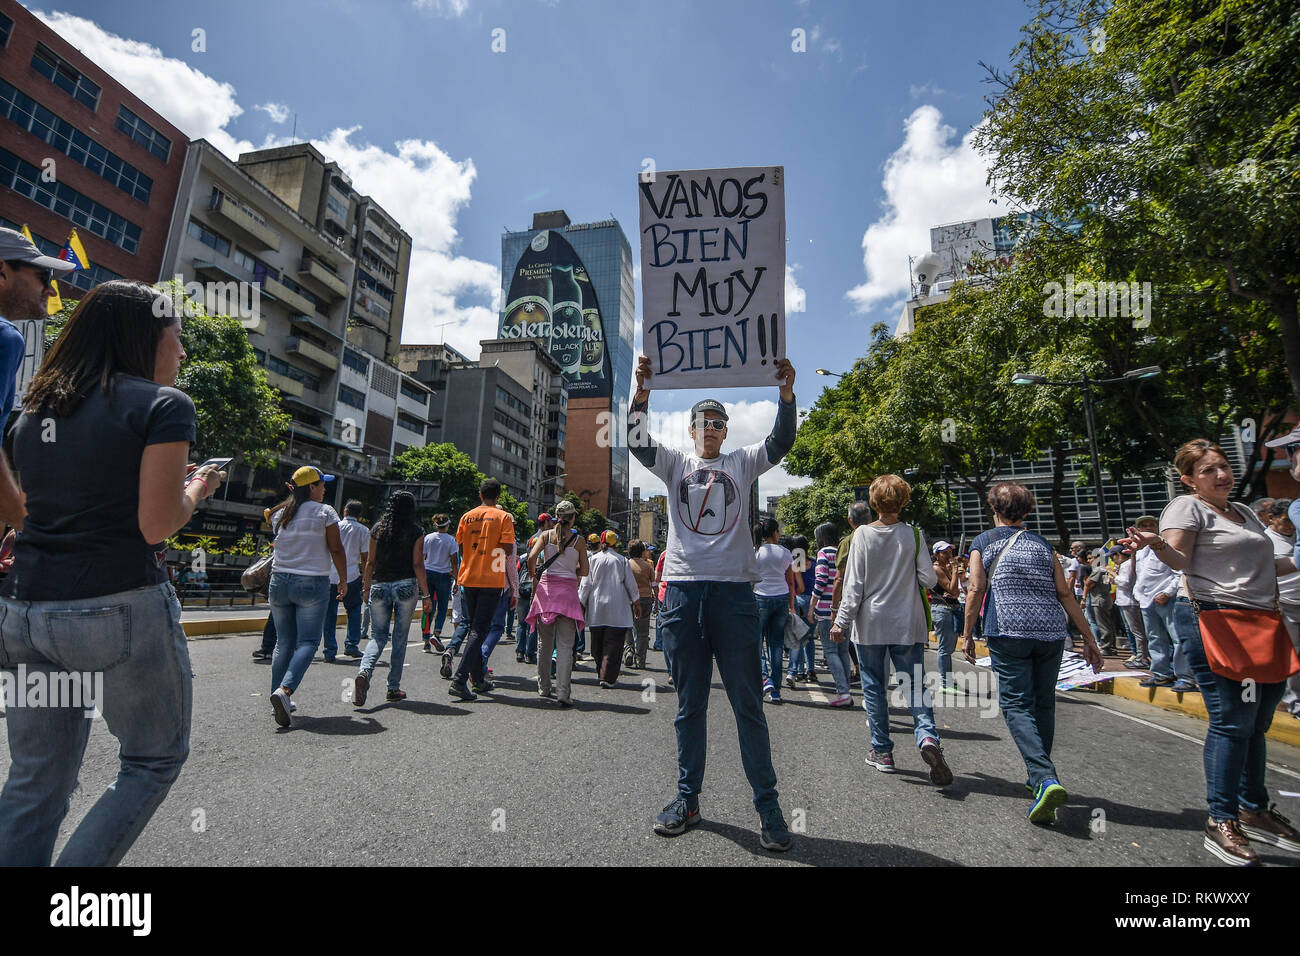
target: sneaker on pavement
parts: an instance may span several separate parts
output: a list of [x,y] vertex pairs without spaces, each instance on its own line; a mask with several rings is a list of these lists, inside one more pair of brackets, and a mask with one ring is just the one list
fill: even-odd
[[527,664],[532,665],[537,665],[537,659],[536,655],[527,655],[525,659]]
[[349,657],[356,658],[362,658],[364,655],[358,646],[349,648],[345,647],[344,654]]
[[457,681],[453,681],[449,686],[449,695],[455,697],[468,701],[477,700],[477,695],[462,682]]
[[656,834],[667,837],[677,836],[685,832],[688,828],[699,825],[701,821],[701,817],[698,806],[690,807],[686,797],[680,795],[657,816],[653,829]]
[[496,685],[490,680],[486,678],[484,680],[476,682],[471,680],[470,686],[474,693],[484,693],[492,691]]
[[853,702],[851,694],[846,693],[838,695],[830,700],[827,706],[838,708],[853,707]]
[[779,705],[783,703],[783,701],[779,693],[774,690],[763,697],[764,702],[772,704]]
[[390,702],[399,702],[407,698],[407,694],[403,691],[399,689],[388,689],[386,695],[386,700]]
[[1239,825],[1238,821],[1232,820],[1216,821],[1211,818],[1207,821],[1203,847],[1224,862],[1233,866],[1250,866],[1258,863],[1258,855]]
[[1276,804],[1272,804],[1266,810],[1255,812],[1242,808],[1239,812],[1239,825],[1242,832],[1252,841],[1263,843],[1293,852],[1300,853],[1300,832],[1292,825],[1288,819],[1276,811]]
[[430,634],[429,641],[432,648],[437,652],[441,653],[446,649],[437,635]]
[[1167,677],[1158,677],[1153,675],[1139,682],[1139,686],[1147,688],[1154,687],[1170,687],[1176,683],[1176,679],[1172,675]]
[[281,727],[289,727],[291,723],[290,697],[283,688],[277,688],[271,696],[271,700],[275,722]]
[[296,703],[290,698],[289,705],[289,709],[291,713],[296,712],[297,708]]
[[1047,824],[1055,822],[1057,809],[1067,801],[1069,795],[1056,779],[1048,778],[1040,784],[1033,804],[1030,809],[1028,815],[1030,821],[1037,824]]
[[923,743],[920,749],[921,756],[930,769],[930,779],[933,784],[942,787],[953,783],[953,774],[944,759],[942,749],[935,738],[927,738]]
[[881,753],[871,750],[865,760],[867,764],[884,773],[896,773],[896,768],[892,753]]
[[440,666],[440,676],[444,679],[452,679],[452,662],[453,658],[452,654],[448,652],[443,653]]
[[434,652],[430,645],[430,641],[427,635],[423,639],[423,652],[430,654]]
[[259,648],[252,652],[252,659],[256,661],[268,661],[272,659],[273,653],[263,651]]
[[794,842],[780,809],[775,808],[760,815],[761,824],[760,843],[763,848],[777,852],[785,852],[792,848]]
[[1199,691],[1198,685],[1193,681],[1184,679],[1180,679],[1170,686],[1171,690],[1176,693],[1194,693]]
[[364,705],[366,701],[368,692],[368,676],[364,674],[358,674],[354,682],[354,688],[352,702],[354,707],[359,707]]

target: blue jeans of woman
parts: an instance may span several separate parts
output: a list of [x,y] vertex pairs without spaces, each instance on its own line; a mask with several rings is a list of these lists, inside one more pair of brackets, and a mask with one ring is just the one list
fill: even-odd
[[432,613],[437,616],[431,619],[432,633],[437,636],[441,637],[443,627],[450,608],[450,595],[452,583],[451,573],[430,570],[426,568],[426,574],[430,592],[434,600],[434,609]]
[[69,798],[76,786],[97,703],[108,730],[119,740],[119,772],[113,784],[101,795],[70,836],[57,862],[61,866],[115,866],[121,861],[165,797],[188,756],[192,704],[192,673],[185,635],[180,624],[181,606],[171,585],[166,583],[92,598],[64,601],[28,602],[0,599],[0,666],[26,689],[33,675],[42,674],[50,693],[41,706],[29,706],[20,698],[8,700],[6,719],[10,756],[8,777],[0,796],[0,866],[49,866],[60,826],[69,809]]
[[322,640],[323,622],[327,607],[330,584],[328,575],[310,576],[275,571],[271,576],[268,592],[271,611],[275,618],[277,638],[272,664],[272,691],[284,686],[291,693],[297,689]]
[[[356,579],[349,581],[347,593],[342,603],[347,614],[346,633],[344,651],[357,651],[362,636],[361,623],[361,579],[359,575]],[[337,618],[339,603],[336,586],[331,583],[326,611],[323,621],[323,657],[328,662],[332,662],[337,654]]]
[[483,644],[482,653],[484,668],[486,669],[491,654],[506,632],[509,626],[507,622],[509,609],[510,592],[507,588],[502,593]]
[[999,706],[1013,740],[1020,751],[1028,773],[1028,782],[1035,790],[1044,779],[1059,779],[1051,755],[1054,739],[1055,713],[1055,688],[1065,643],[1064,639],[1055,641],[997,637],[986,637],[992,665],[998,679]]
[[[800,646],[790,652],[790,672],[798,674],[806,674],[815,670],[816,648],[817,639],[815,627],[810,626],[807,636]],[[802,621],[807,622],[807,615],[811,594],[796,595],[796,613]]]
[[757,595],[759,620],[760,654],[762,665],[762,677],[764,682],[770,682],[779,689],[782,682],[782,668],[784,653],[784,637],[785,627],[789,614],[789,598],[785,596],[772,597]]
[[418,595],[418,587],[414,578],[390,582],[372,582],[370,593],[371,623],[370,638],[360,665],[360,672],[370,679],[377,661],[391,638],[392,647],[387,686],[390,691],[400,689],[409,632]]
[[520,591],[519,602],[516,610],[517,628],[516,654],[525,657],[531,656],[535,657],[537,653],[537,634],[535,628],[528,623],[527,616],[531,607],[532,593],[530,589]]
[[860,664],[860,676],[873,750],[880,754],[892,753],[893,745],[889,732],[888,670],[891,659],[899,680],[899,689],[913,717],[915,738],[918,748],[927,738],[940,739],[935,724],[932,705],[928,702],[924,679],[924,643],[884,645],[858,645],[856,649]]
[[952,669],[952,657],[957,641],[957,626],[954,608],[936,600],[932,605],[932,615],[933,625],[938,641],[938,668],[942,685],[947,686]]
[[1217,821],[1238,819],[1239,807],[1254,812],[1265,810],[1270,802],[1265,783],[1266,759],[1266,734],[1285,690],[1285,681],[1249,686],[1212,672],[1206,656],[1195,610],[1187,599],[1180,596],[1175,601],[1174,622],[1209,715],[1209,726],[1203,753],[1210,816]]
[[850,676],[853,664],[851,656],[852,642],[846,639],[838,643],[831,641],[830,636],[832,621],[828,618],[816,620],[815,633],[820,640],[823,653],[835,685],[837,695],[850,694]]

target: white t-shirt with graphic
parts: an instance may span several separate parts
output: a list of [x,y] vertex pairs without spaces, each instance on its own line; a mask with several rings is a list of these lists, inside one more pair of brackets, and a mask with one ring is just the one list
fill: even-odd
[[711,459],[703,459],[659,444],[652,472],[664,482],[668,490],[669,532],[661,581],[708,581],[757,583],[760,579],[749,524],[750,489],[757,477],[773,467],[764,442],[759,442]]

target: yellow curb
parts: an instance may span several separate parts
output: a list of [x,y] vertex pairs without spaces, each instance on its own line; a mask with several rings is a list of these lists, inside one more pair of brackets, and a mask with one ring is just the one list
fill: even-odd
[[[187,637],[223,634],[250,633],[263,630],[268,618],[264,615],[256,617],[191,621],[182,621],[182,627]],[[347,623],[347,612],[340,612],[336,624],[344,627]],[[414,613],[412,620],[419,621],[421,612],[417,609]]]
[[[1075,688],[1075,691],[1088,691],[1116,696],[1162,709],[1198,718],[1208,722],[1208,712],[1199,693],[1175,693],[1164,687],[1140,688],[1138,680],[1127,677],[1117,677],[1100,683],[1093,687]],[[1279,709],[1266,735],[1266,739],[1295,746],[1300,746],[1300,721]],[[987,646],[984,641],[976,640],[977,657],[988,657]]]

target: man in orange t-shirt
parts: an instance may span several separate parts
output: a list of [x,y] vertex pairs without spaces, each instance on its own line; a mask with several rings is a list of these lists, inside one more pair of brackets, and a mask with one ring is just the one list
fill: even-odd
[[[453,696],[465,700],[476,699],[478,691],[490,691],[494,686],[485,678],[482,654],[482,647],[507,581],[506,568],[515,551],[515,536],[512,515],[496,506],[501,490],[500,481],[489,478],[480,485],[481,505],[461,517],[456,534],[461,556],[457,582],[461,589],[464,615],[470,626],[468,642],[448,692]],[[509,607],[514,608],[517,600],[512,595]],[[467,678],[472,684],[472,688],[466,684]]]

